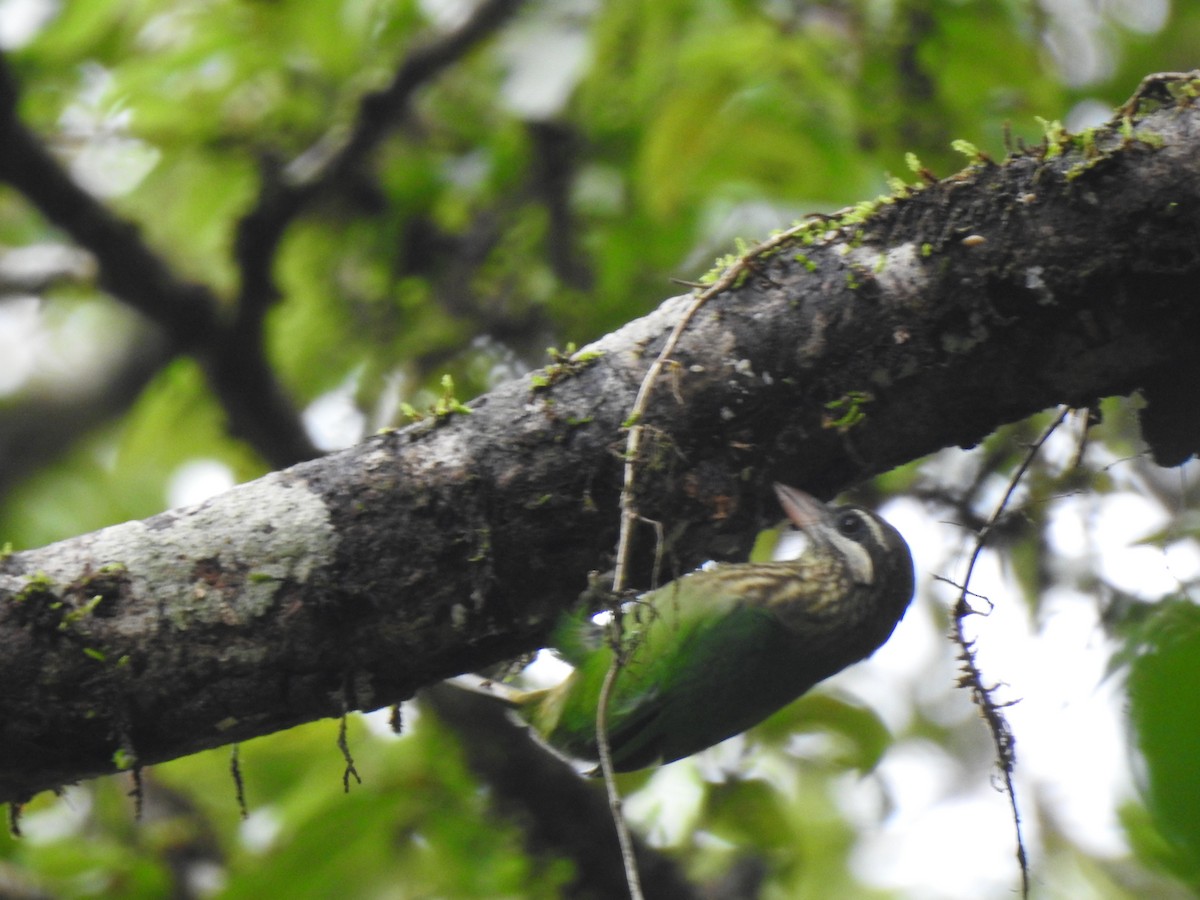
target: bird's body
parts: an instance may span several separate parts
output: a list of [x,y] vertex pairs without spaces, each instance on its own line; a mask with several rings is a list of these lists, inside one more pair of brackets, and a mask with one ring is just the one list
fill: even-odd
[[[616,771],[629,771],[682,758],[753,726],[833,673],[869,655],[885,641],[907,608],[913,590],[913,570],[908,548],[896,530],[870,512],[854,507],[831,508],[794,489],[776,486],[785,511],[808,538],[808,546],[797,559],[777,562],[717,565],[686,575],[639,599],[622,614],[626,658],[613,683],[607,708],[607,735]],[[614,653],[596,625],[578,621],[560,626],[554,642],[576,670],[556,687],[519,696],[517,710],[553,748],[571,757],[597,759],[596,727],[598,699]]]

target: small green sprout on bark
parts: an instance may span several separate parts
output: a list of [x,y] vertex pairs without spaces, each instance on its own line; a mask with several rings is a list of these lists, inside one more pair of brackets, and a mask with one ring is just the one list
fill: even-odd
[[443,420],[455,414],[469,415],[473,412],[469,407],[455,397],[455,385],[451,375],[445,374],[441,378],[442,395],[429,407],[427,412],[422,412],[409,403],[400,403],[400,410],[403,415],[412,421],[421,421],[431,416],[435,420]]
[[971,165],[980,164],[990,164],[993,160],[989,155],[982,151],[974,144],[968,141],[961,139],[956,139],[951,142],[952,149],[965,156]]
[[822,421],[822,427],[836,429],[840,434],[844,434],[867,418],[864,407],[874,400],[873,394],[865,391],[851,391],[844,394],[839,398],[826,403]]
[[531,391],[546,389],[566,378],[574,375],[591,365],[604,355],[604,351],[596,350],[578,350],[574,342],[569,342],[563,350],[553,347],[547,348],[547,353],[552,362],[543,369],[530,375]]
[[1044,158],[1048,160],[1061,155],[1064,151],[1065,147],[1070,141],[1070,135],[1059,120],[1049,120],[1035,116],[1036,121],[1042,126],[1045,136],[1045,145]]

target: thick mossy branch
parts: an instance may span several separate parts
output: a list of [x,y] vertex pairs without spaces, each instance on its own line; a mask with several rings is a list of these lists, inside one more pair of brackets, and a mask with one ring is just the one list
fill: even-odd
[[[4,557],[0,571],[0,799],[23,799],[42,789],[117,770],[116,753],[143,765],[353,710],[387,706],[446,676],[483,667],[538,647],[550,621],[587,586],[588,572],[610,567],[618,529],[626,423],[646,371],[691,298],[682,296],[581,351],[589,361],[542,385],[522,378],[470,403],[471,414],[439,417],[239,487],[203,505]],[[1056,404],[1084,405],[1098,396],[1132,391],[1193,356],[1200,315],[1194,288],[1200,273],[1200,115],[1187,96],[1173,96],[1144,118],[1093,131],[1087,146],[1064,138],[1058,155],[1030,152],[913,190],[847,222],[827,221],[750,262],[743,279],[707,301],[684,330],[638,422],[646,428],[636,487],[636,510],[663,528],[665,578],[710,558],[743,558],[758,527],[778,516],[768,488],[775,479],[821,495],[948,445],[970,445],[999,425]],[[657,546],[652,531],[639,525],[630,556],[630,586],[647,586]]]

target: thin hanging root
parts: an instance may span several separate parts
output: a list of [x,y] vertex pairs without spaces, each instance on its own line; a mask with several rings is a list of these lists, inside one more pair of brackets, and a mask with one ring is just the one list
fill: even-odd
[[992,736],[1005,792],[1009,799],[1016,836],[1016,854],[1020,869],[1023,898],[1028,898],[1030,887],[1028,859],[1023,837],[1013,778],[1016,765],[1015,738],[1001,709],[1010,704],[995,701],[994,693],[998,685],[987,686],[976,660],[974,642],[965,636],[964,620],[975,612],[967,598],[972,595],[969,586],[973,571],[990,532],[1006,509],[1020,481],[1028,470],[1037,454],[1053,432],[1061,425],[1071,411],[1068,406],[1061,406],[1055,417],[1029,449],[1024,459],[1014,472],[1000,501],[986,523],[978,532],[963,582],[958,586],[959,594],[953,610],[953,638],[960,648],[958,659],[963,669],[957,685],[970,690],[973,702],[978,706]]
[[[628,434],[625,453],[624,480],[620,500],[621,519],[612,592],[618,603],[625,590],[634,526],[641,517],[635,504],[636,471],[643,438],[643,422],[655,386],[663,370],[672,362],[671,358],[684,332],[699,311],[710,298],[731,287],[747,272],[756,271],[756,257],[788,241],[797,233],[811,227],[810,223],[804,223],[781,232],[745,252],[710,285],[700,290],[674,327],[640,384],[632,410],[627,418]],[[598,703],[596,729],[597,745],[611,813],[618,836],[631,900],[642,900],[643,896],[631,835],[623,814],[621,797],[615,781],[607,730],[607,709],[613,684],[622,664],[624,655],[620,650],[620,615],[615,612],[617,650],[605,679]],[[655,565],[655,581],[661,559],[661,525],[654,523],[658,531],[659,543]]]

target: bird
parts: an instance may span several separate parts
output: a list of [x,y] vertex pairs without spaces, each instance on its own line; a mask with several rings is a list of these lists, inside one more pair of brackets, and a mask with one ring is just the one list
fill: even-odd
[[[627,604],[621,613],[622,659],[610,688],[606,709],[606,733],[614,772],[629,772],[685,758],[754,726],[825,679],[874,653],[890,636],[912,600],[915,573],[909,548],[900,533],[885,520],[861,506],[828,506],[805,492],[776,482],[775,493],[789,520],[806,538],[804,551],[792,560],[714,564],[685,575]],[[544,689],[509,693],[508,702],[551,750],[571,760],[598,760],[597,709],[615,650],[603,627],[578,614],[562,618],[549,640],[552,649],[575,668],[560,684]]]

